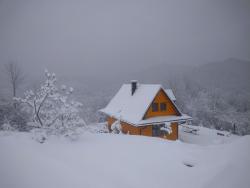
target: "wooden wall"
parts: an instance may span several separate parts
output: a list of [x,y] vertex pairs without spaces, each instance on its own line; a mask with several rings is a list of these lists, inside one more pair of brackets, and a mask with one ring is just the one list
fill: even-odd
[[[122,130],[122,131],[124,134],[139,135],[148,136],[152,136],[152,125],[136,127],[125,122],[121,122]],[[171,140],[177,140],[178,138],[178,123],[172,123],[171,128],[172,126],[172,132],[170,135],[164,136],[160,136],[163,138]],[[109,116],[107,120],[108,124],[108,128],[111,133],[111,125],[117,120],[114,118],[110,117]]]
[[178,138],[178,133],[179,135],[178,128],[178,124],[176,121],[175,123],[171,123],[172,133],[168,135],[165,137],[163,135],[163,138],[165,138],[169,140],[177,140]]
[[[125,122],[121,122],[122,130],[122,131],[124,134],[128,134],[129,131],[129,134],[134,135],[140,135],[140,128],[138,127],[136,127]],[[112,117],[108,117],[107,121],[108,123],[108,128],[111,133],[112,129],[111,131],[111,126],[116,120],[116,119]]]
[[[171,115],[179,115],[179,114],[172,102],[162,89],[161,89],[154,99],[153,102],[159,104],[159,110],[157,112],[153,112],[152,107],[152,105],[150,105],[150,106],[145,114],[144,119],[146,119],[152,117],[162,116]],[[160,109],[160,103],[166,103],[167,107],[166,111],[161,111]]]

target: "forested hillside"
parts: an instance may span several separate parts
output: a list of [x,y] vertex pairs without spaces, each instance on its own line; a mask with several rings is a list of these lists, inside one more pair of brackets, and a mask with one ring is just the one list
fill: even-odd
[[[133,69],[129,72],[125,72],[118,75],[110,73],[110,75],[102,78],[91,77],[83,75],[75,75],[67,76],[58,74],[58,82],[71,86],[75,89],[74,97],[83,104],[81,110],[81,114],[87,123],[99,121],[102,117],[98,110],[104,107],[112,97],[116,93],[123,83],[129,83],[131,79],[136,79],[141,83],[154,83],[161,84],[166,88],[172,88],[177,98],[178,105],[183,112],[192,116],[194,125],[201,125],[206,127],[210,127],[218,129],[233,130],[235,124],[237,134],[250,134],[250,87],[249,83],[250,77],[250,62],[232,58],[219,62],[215,62],[194,66],[163,64],[158,65],[147,68]],[[6,107],[11,97],[8,94],[9,86],[8,88],[7,80],[2,77],[1,82],[1,100],[5,105],[1,107],[2,113],[0,117],[2,123],[8,115],[13,119],[13,112],[10,116],[10,107]],[[39,76],[36,77],[26,74],[25,84],[18,90],[18,95],[22,97],[22,93],[28,88],[31,88],[38,83]],[[15,116],[13,122],[17,121]]]
[[229,130],[233,131],[233,126],[235,125],[238,134],[250,134],[250,87],[249,83],[250,77],[250,62],[232,58],[219,62],[214,62],[196,66],[181,66],[164,64],[134,72],[132,71],[128,74],[120,75],[119,77],[100,80],[97,85],[93,83],[89,89],[89,93],[84,90],[79,92],[79,99],[83,96],[90,99],[85,101],[89,107],[86,113],[89,113],[89,120],[92,121],[96,118],[96,113],[93,113],[99,108],[105,105],[108,101],[117,91],[123,83],[127,83],[132,79],[136,79],[142,83],[160,83],[166,88],[172,88],[177,98],[177,102],[183,112],[192,116],[194,124],[212,128]]

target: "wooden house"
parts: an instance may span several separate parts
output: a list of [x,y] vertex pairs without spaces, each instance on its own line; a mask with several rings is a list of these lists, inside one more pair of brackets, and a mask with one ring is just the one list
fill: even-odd
[[[102,112],[107,115],[107,124],[110,131],[113,124],[118,121],[121,127],[122,132],[126,134],[127,133],[133,135],[142,135],[147,136],[160,137],[172,140],[178,140],[178,127],[180,123],[191,120],[191,117],[182,113],[181,112],[176,105],[175,101],[176,99],[173,93],[170,89],[165,90],[161,85],[155,84],[140,84],[136,81],[131,81],[131,84],[123,84],[120,89],[105,108],[100,110]],[[171,131],[165,131],[166,125],[168,125]]]

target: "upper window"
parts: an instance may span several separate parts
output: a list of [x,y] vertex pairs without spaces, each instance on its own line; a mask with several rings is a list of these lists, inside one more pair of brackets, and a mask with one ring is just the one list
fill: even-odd
[[155,112],[159,111],[158,103],[152,103],[152,111]]
[[166,103],[160,103],[160,110],[162,111],[166,111],[167,108]]

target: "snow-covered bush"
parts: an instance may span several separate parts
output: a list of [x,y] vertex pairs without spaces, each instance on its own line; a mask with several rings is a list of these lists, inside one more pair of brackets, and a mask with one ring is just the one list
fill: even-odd
[[5,123],[1,125],[1,130],[8,131],[14,131],[15,129],[13,126],[8,123]]
[[87,132],[98,134],[101,133],[109,133],[107,122],[102,122],[104,123],[95,123],[89,124],[84,127],[84,131]]
[[15,106],[17,107],[15,109],[11,102],[6,104],[4,104],[0,105],[0,130],[4,130],[6,129],[5,127],[7,123],[9,127],[10,126],[12,131],[27,131],[29,130],[27,126],[28,115],[20,110],[19,106]]
[[37,91],[28,90],[24,94],[24,98],[15,98],[16,102],[23,104],[30,109],[32,115],[31,119],[33,123],[33,127],[45,130],[49,134],[61,134],[66,135],[70,133],[73,133],[76,128],[85,125],[85,121],[79,116],[79,108],[81,107],[81,103],[74,101],[71,97],[72,91],[73,93],[73,88],[68,88],[63,85],[59,90],[56,84],[56,77],[54,73],[49,73],[46,69],[45,74],[45,81]]
[[121,125],[120,120],[118,120],[114,122],[111,126],[112,133],[118,134],[122,133],[122,129]]

